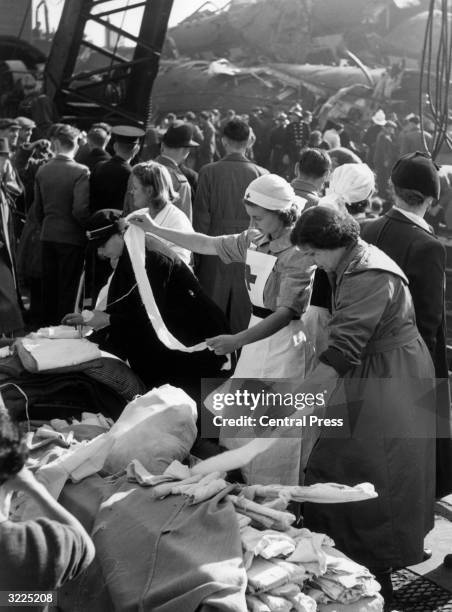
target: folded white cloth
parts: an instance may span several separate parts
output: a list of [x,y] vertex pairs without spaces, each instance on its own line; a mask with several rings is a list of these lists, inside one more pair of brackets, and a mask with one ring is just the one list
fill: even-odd
[[260,531],[251,527],[247,527],[241,533],[242,545],[245,551],[251,552],[255,556],[259,555],[266,559],[281,556],[286,556],[294,552],[295,548],[295,541],[289,536],[282,532],[271,530]]
[[287,560],[295,563],[317,563],[319,567],[319,574],[325,573],[327,569],[327,565],[328,553],[321,547],[330,547],[335,544],[329,537],[324,534],[315,533],[303,527],[295,538],[296,546],[295,550]]
[[56,326],[44,327],[37,330],[36,335],[39,337],[51,339],[79,339],[89,334],[93,330],[90,327],[84,326],[79,329],[72,326],[60,325]]
[[303,566],[297,565],[281,560],[266,560],[260,557],[256,557],[253,561],[252,565],[247,571],[249,588],[255,592],[266,592],[288,583],[303,584],[306,576]]
[[42,338],[30,335],[16,340],[16,345],[19,357],[25,369],[31,372],[37,372],[69,366],[78,365],[98,358],[102,355],[97,345],[85,339],[56,339]]
[[327,554],[327,571],[323,575],[314,577],[312,580],[313,584],[324,592],[331,600],[346,604],[356,602],[365,597],[373,597],[379,593],[380,589],[380,585],[374,578],[367,568],[354,562],[335,549],[331,548]]
[[290,612],[292,608],[292,603],[285,598],[272,595],[265,593],[259,594],[259,599],[265,603],[272,612]]
[[256,596],[247,593],[246,598],[247,607],[249,612],[272,612],[269,606]]
[[6,346],[1,348],[0,349],[0,359],[3,358],[8,357],[11,353],[10,346]]

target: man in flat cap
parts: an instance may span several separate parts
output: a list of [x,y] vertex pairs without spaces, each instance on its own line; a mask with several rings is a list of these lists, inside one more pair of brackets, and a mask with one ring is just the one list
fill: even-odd
[[[195,231],[215,236],[242,232],[249,227],[249,219],[243,204],[243,194],[252,180],[262,175],[267,174],[267,170],[251,162],[246,156],[250,135],[250,128],[242,119],[234,118],[223,126],[222,145],[227,154],[220,160],[202,167],[199,177],[199,182],[194,204],[194,220],[193,224]],[[240,263],[225,264],[217,257],[199,256],[197,270],[199,280],[211,298],[222,308],[229,320],[232,333],[238,333],[248,326],[251,310],[250,301],[243,281],[244,264]]]
[[183,211],[191,222],[193,217],[192,202],[192,191],[188,180],[180,166],[184,163],[192,149],[200,147],[194,139],[194,131],[192,125],[179,121],[175,121],[168,129],[162,138],[161,152],[155,161],[165,166],[170,173],[174,189],[179,196],[179,200],[175,201],[175,205]]
[[379,247],[397,263],[407,276],[414,305],[418,329],[428,348],[435,366],[435,373],[438,380],[437,403],[437,495],[444,495],[452,492],[452,456],[449,438],[450,434],[450,404],[446,347],[445,308],[445,278],[446,256],[445,248],[432,232],[431,228],[424,220],[425,213],[440,194],[440,179],[437,167],[428,155],[420,152],[403,155],[392,168],[391,181],[394,194],[394,206],[384,216],[363,224],[360,234],[364,240]]
[[7,138],[9,143],[9,147],[11,151],[14,151],[17,145],[19,136],[20,126],[19,122],[15,119],[9,118],[0,118],[0,138]]
[[90,204],[91,212],[107,208],[123,209],[129,179],[132,169],[131,162],[138,153],[140,148],[140,140],[145,135],[142,129],[131,126],[121,126],[112,127],[111,133],[114,140],[113,144],[114,154],[112,158],[96,165],[92,173],[90,181]]

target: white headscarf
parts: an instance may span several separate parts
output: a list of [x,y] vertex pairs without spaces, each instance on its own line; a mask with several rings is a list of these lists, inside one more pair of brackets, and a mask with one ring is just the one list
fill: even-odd
[[361,163],[357,164],[353,163],[344,164],[336,168],[331,175],[330,184],[325,196],[319,200],[319,204],[336,208],[339,210],[344,210],[346,204],[350,204],[356,202],[360,202],[370,197],[375,188],[375,178],[374,174],[367,164]]
[[272,174],[265,174],[253,180],[248,186],[245,193],[245,200],[268,210],[275,211],[281,211],[288,210],[295,203],[301,210],[306,202],[306,199],[296,196],[292,186],[284,179],[278,175]]

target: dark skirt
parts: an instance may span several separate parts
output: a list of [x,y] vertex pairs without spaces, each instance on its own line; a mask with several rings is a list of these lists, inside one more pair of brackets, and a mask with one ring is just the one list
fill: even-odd
[[339,434],[331,429],[324,429],[308,463],[305,484],[320,482],[335,482],[352,486],[362,482],[373,483],[379,498],[361,502],[341,504],[305,504],[305,526],[312,530],[326,533],[335,540],[336,546],[354,560],[376,571],[416,564],[422,560],[424,536],[433,527],[435,487],[435,402],[433,365],[424,342],[419,338],[402,347],[364,357],[361,365],[350,371],[340,383],[327,408],[327,417],[344,419],[344,427]]

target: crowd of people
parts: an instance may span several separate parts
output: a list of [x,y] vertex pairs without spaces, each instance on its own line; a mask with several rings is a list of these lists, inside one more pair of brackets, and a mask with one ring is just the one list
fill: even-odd
[[[34,123],[25,117],[0,119],[0,315],[0,329],[4,341],[43,325],[88,325],[94,330],[93,341],[126,361],[149,389],[168,382],[185,390],[200,403],[200,378],[293,379],[301,392],[321,384],[333,394],[326,413],[349,424],[348,439],[321,431],[312,439],[263,438],[264,451],[242,471],[248,484],[336,482],[351,485],[366,481],[374,484],[380,498],[359,505],[304,505],[305,526],[330,535],[347,555],[370,568],[379,581],[388,606],[392,595],[390,571],[422,561],[424,536],[432,528],[434,497],[452,492],[452,457],[450,443],[450,407],[445,320],[445,251],[428,221],[439,222],[441,172],[426,152],[432,136],[421,131],[419,117],[412,113],[403,121],[378,109],[366,127],[355,111],[341,123],[303,109],[299,103],[285,113],[256,109],[248,116],[214,110],[182,117],[168,114],[160,126],[147,129],[94,123],[85,136],[71,124],[52,124],[45,139],[33,140]],[[39,494],[20,462],[2,480]],[[221,446],[234,450],[249,441],[221,436]],[[85,542],[83,558],[91,556]]]

